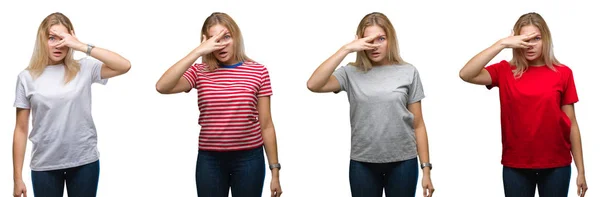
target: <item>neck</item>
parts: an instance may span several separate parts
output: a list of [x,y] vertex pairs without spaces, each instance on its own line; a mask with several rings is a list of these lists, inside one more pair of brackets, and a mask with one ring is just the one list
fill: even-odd
[[536,59],[531,61],[528,61],[528,65],[534,67],[545,66],[545,61],[541,58]]

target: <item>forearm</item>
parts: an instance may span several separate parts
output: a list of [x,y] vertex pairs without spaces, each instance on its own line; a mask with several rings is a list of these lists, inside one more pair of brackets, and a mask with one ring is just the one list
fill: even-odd
[[[98,47],[94,47],[91,51],[89,55],[93,57],[104,63],[104,65],[112,70],[117,71],[121,73],[123,73],[127,72],[131,68],[131,64],[129,60],[128,60],[116,53],[106,49]],[[87,44],[85,50],[83,50],[83,52],[87,52]]]
[[[262,130],[262,135],[264,143],[265,151],[267,156],[268,164],[275,164],[279,163],[278,158],[277,143],[275,131],[274,127],[269,127]],[[272,171],[272,176],[275,177],[279,177],[279,169],[275,168]]]
[[476,77],[487,64],[506,47],[500,42],[502,41],[497,41],[496,43],[484,50],[479,53],[468,61],[464,67],[460,71],[460,76],[463,80],[467,80]]
[[174,88],[177,84],[179,80],[184,74],[187,70],[197,59],[202,55],[194,50],[170,67],[161,77],[158,81],[156,85],[158,90],[170,90]]
[[[428,138],[427,134],[426,129],[423,125],[422,127],[416,128],[415,127],[415,131],[417,146],[417,152],[419,157],[420,163],[428,163],[430,162],[428,145]],[[423,168],[423,174],[427,176],[430,174],[430,168],[426,167],[427,168]]]
[[17,128],[14,133],[13,140],[13,178],[15,182],[20,181],[22,181],[22,171],[27,140],[27,130],[25,130]]
[[324,86],[327,82],[337,67],[350,52],[350,51],[342,47],[338,51],[325,61],[314,71],[312,75],[308,81],[307,86],[311,89],[318,89]]
[[584,164],[583,160],[582,145],[580,133],[578,126],[576,122],[573,122],[571,132],[570,139],[571,137],[571,149],[574,161],[578,171],[579,176],[580,175],[584,175],[585,173]]

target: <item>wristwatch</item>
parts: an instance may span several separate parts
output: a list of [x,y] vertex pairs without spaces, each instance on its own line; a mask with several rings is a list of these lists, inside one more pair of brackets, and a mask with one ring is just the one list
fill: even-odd
[[421,165],[421,169],[426,168],[424,167],[429,167],[431,171],[432,167],[432,164],[430,163],[422,163]]
[[87,48],[86,55],[89,56],[90,56],[91,52],[91,51],[95,46],[92,44],[87,44]]
[[269,167],[270,171],[271,170],[275,168],[281,169],[281,165],[278,163],[274,164],[270,164]]

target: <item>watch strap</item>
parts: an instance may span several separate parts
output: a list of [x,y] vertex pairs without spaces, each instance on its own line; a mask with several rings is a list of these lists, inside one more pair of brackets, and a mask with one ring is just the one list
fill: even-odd
[[275,164],[270,164],[269,167],[270,171],[271,170],[275,168],[281,169],[281,164],[277,163]]

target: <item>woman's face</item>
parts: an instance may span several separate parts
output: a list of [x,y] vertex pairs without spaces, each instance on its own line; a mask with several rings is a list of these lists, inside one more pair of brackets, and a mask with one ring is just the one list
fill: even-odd
[[[233,44],[233,40],[229,43],[228,43],[226,47],[220,50],[217,50],[212,53],[217,59],[220,62],[227,65],[231,65],[236,63],[233,57],[234,55]],[[222,25],[218,24],[209,28],[208,32],[208,36],[207,39],[217,35],[223,30],[225,30],[225,33],[221,39],[217,40],[217,42],[227,42],[231,40],[232,38],[231,34],[227,28]]]
[[54,25],[49,28],[48,33],[48,43],[47,43],[50,60],[50,64],[54,65],[62,63],[62,62],[66,56],[69,49],[68,47],[64,46],[60,48],[55,47],[60,42],[61,38],[51,33],[53,29],[54,31],[67,33],[69,32],[65,26],[60,24],[57,25]]
[[387,36],[384,30],[380,27],[376,25],[373,25],[366,28],[363,37],[367,37],[378,34],[382,36],[379,37],[374,39],[372,43],[377,44],[381,45],[380,46],[373,50],[367,50],[365,51],[368,57],[373,63],[375,65],[384,65],[389,64],[389,61],[387,57],[388,51],[388,47]]
[[529,25],[522,27],[520,31],[520,35],[527,35],[533,33],[535,33],[539,36],[537,36],[527,42],[534,44],[534,46],[528,48],[523,50],[524,55],[527,60],[533,65],[539,65],[544,64],[543,60],[540,58],[542,54],[543,44],[540,31],[536,26],[532,25]]

